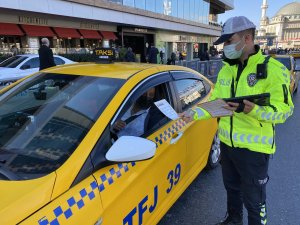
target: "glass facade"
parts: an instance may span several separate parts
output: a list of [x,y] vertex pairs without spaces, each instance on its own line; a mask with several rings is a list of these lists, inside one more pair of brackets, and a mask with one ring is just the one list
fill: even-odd
[[209,20],[209,1],[203,0],[106,0],[111,2],[141,9],[161,14],[168,15],[179,18],[197,22],[201,23],[208,24]]
[[123,5],[134,7],[135,5],[135,0],[123,0]]
[[151,0],[146,0],[146,10],[149,11],[155,12],[155,1]]
[[140,9],[144,9],[145,11],[146,7],[146,0],[135,0],[135,7]]
[[171,3],[171,16],[176,17],[178,17],[178,1],[176,0],[172,0]]

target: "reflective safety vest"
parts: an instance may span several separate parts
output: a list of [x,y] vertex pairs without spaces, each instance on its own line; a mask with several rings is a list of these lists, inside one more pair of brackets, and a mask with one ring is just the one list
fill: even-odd
[[[229,62],[224,62],[224,65],[218,74],[218,78],[210,100],[259,94],[264,93],[270,93],[270,106],[261,106],[255,105],[254,109],[249,114],[234,112],[233,116],[220,118],[218,132],[220,140],[229,146],[233,147],[246,148],[253,151],[271,154],[275,152],[275,142],[274,138],[275,134],[274,126],[278,123],[283,123],[288,117],[292,115],[294,107],[289,89],[290,81],[290,74],[286,67],[275,59],[271,58],[267,64],[267,78],[263,79],[257,79],[256,74],[257,64],[263,63],[265,59],[257,45],[256,47],[257,53],[250,56],[243,68],[242,64],[229,64]],[[197,120],[207,119],[211,117],[209,113],[198,106],[195,110],[194,119]],[[233,87],[235,92],[235,96],[231,96]],[[238,74],[240,79],[237,80]]]

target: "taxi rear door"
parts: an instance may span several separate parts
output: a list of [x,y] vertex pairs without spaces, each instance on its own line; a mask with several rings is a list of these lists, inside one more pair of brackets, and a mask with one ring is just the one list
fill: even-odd
[[[191,170],[191,172],[201,169],[206,165],[214,135],[216,134],[217,128],[217,123],[216,119],[209,119],[211,120],[193,121],[186,125],[186,129],[185,134],[187,138],[187,164]],[[172,71],[172,76],[174,77],[174,81],[172,82],[175,92],[177,96],[178,108],[179,111],[185,111],[191,108],[195,108],[197,104],[203,101],[208,99],[208,95],[211,89],[209,82],[190,72],[182,71]]]
[[[157,144],[157,149],[154,157],[144,161],[117,163],[106,166],[109,162],[105,161],[105,153],[109,149],[111,137],[109,127],[106,133],[99,142],[92,157],[95,161],[94,163],[99,168],[94,174],[97,181],[104,209],[103,218],[103,224],[126,225],[155,224],[175,200],[178,195],[180,186],[186,170],[185,154],[186,144],[185,138],[181,132],[185,124],[182,120],[176,121],[171,121],[164,117],[161,121],[157,121],[153,130],[144,135],[144,138],[151,140]],[[167,100],[173,105],[173,100],[168,88],[168,83],[171,79],[170,74],[166,73],[157,75],[144,81],[130,94],[130,98],[126,99],[124,104],[120,108],[120,112],[127,102],[136,99],[149,88],[160,86],[165,88]],[[126,151],[126,145],[123,150]]]

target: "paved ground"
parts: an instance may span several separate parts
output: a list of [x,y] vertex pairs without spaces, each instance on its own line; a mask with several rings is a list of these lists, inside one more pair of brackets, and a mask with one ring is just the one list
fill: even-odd
[[[300,225],[300,91],[294,98],[295,110],[293,115],[285,124],[276,126],[276,136],[277,152],[270,161],[270,168],[269,170],[270,180],[267,187],[268,195],[267,199],[268,213],[268,225]],[[224,216],[226,209],[225,205],[226,201],[225,193],[222,182],[220,166],[212,171],[203,171],[168,212],[158,225],[213,225]],[[246,224],[247,219],[245,214],[244,223]]]

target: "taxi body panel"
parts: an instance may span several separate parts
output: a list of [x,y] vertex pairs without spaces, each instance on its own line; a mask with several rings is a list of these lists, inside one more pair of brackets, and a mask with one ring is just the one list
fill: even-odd
[[[153,132],[145,137],[157,144],[157,149],[153,158],[141,161],[115,163],[105,161],[105,153],[110,141],[110,126],[118,117],[122,108],[135,96],[136,92],[142,93],[150,85],[165,85],[170,103],[180,113],[182,110],[179,95],[175,83],[187,76],[187,80],[196,79],[200,84],[204,83],[209,87],[203,97],[199,94],[202,102],[208,100],[213,87],[212,83],[204,77],[200,77],[196,72],[190,69],[177,66],[163,66],[144,64],[131,64],[117,63],[112,65],[86,64],[69,65],[64,67],[47,69],[44,73],[55,73],[73,75],[119,78],[127,80],[116,93],[74,152],[70,156],[55,172],[43,177],[27,181],[15,181],[21,183],[34,181],[38,182],[47,181],[47,188],[41,184],[37,184],[36,190],[45,189],[40,192],[23,189],[31,198],[40,200],[40,204],[36,204],[35,210],[27,211],[13,215],[11,213],[4,215],[5,210],[0,210],[1,219],[7,217],[11,221],[25,225],[37,224],[41,225],[90,224],[120,224],[124,225],[147,224],[156,224],[206,165],[209,155],[212,142],[217,130],[217,120],[197,121],[187,124],[180,119],[175,121],[167,121]],[[82,172],[87,170],[92,167],[93,172],[82,176]],[[18,81],[2,92],[23,82]],[[0,181],[0,188],[7,188],[4,182]],[[181,71],[181,77],[176,78],[176,71]],[[31,203],[21,202],[23,206]],[[45,190],[47,190],[47,198],[45,198]],[[194,102],[191,107],[197,107]],[[189,99],[184,101],[190,104]],[[12,186],[17,184],[12,182]]]
[[101,218],[102,210],[100,197],[95,180],[93,176],[89,176],[84,180],[77,185],[67,191],[59,196],[59,198],[54,199],[48,204],[41,208],[35,213],[27,219],[20,223],[20,225],[30,225],[37,224],[41,225],[54,224],[93,224]]
[[0,208],[0,220],[1,224],[14,225],[18,223],[26,218],[37,210],[44,206],[44,204],[50,201],[54,183],[56,177],[54,172],[44,177],[37,179],[22,181],[4,181],[0,180],[0,191],[1,195]]

